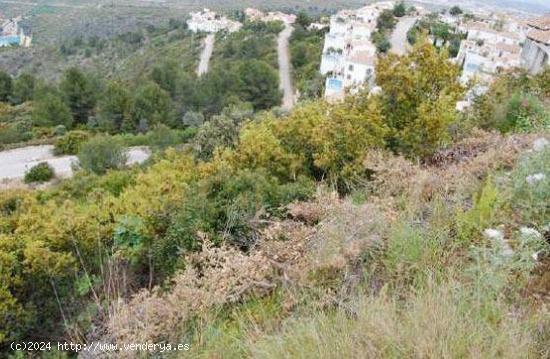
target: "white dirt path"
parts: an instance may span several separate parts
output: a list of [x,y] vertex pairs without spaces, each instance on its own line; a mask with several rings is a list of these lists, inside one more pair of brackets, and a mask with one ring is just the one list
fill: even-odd
[[215,34],[208,34],[204,40],[204,45],[202,53],[201,51],[200,61],[197,70],[197,75],[200,76],[207,73],[209,68],[209,62],[212,55],[214,46],[215,38]]
[[283,92],[282,108],[287,109],[291,109],[294,104],[294,93],[292,84],[291,69],[289,46],[289,39],[294,29],[291,25],[285,23],[285,29],[279,33],[277,44],[279,69],[280,88]]
[[411,48],[407,40],[407,33],[411,27],[416,23],[417,17],[404,17],[400,19],[392,33],[390,40],[391,44],[391,48],[390,51],[398,55],[403,55],[407,53]]

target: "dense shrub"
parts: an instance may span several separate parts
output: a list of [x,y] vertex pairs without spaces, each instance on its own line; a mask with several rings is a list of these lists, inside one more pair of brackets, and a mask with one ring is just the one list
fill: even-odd
[[166,234],[163,238],[157,239],[153,245],[153,259],[158,266],[157,271],[167,274],[173,273],[174,269],[183,267],[184,263],[181,254],[181,250],[190,251],[200,249],[202,240],[198,233],[206,234],[214,243],[230,243],[242,249],[252,248],[262,227],[261,220],[281,213],[281,206],[297,200],[303,200],[314,194],[314,183],[306,177],[299,177],[296,182],[284,183],[262,169],[234,171],[222,162],[218,162],[208,176],[192,186],[183,205],[171,212]]
[[290,39],[290,50],[292,65],[294,83],[302,98],[317,98],[321,97],[324,86],[324,77],[319,74],[319,70],[321,55],[323,47],[323,35],[326,30],[309,30],[297,25]]
[[529,132],[535,130],[539,130],[550,129],[550,111],[548,111],[543,103],[534,96],[529,94],[514,93],[506,105],[503,114],[496,114],[502,116],[497,119],[497,128],[502,132]]
[[55,175],[54,169],[46,162],[42,162],[30,168],[25,174],[24,179],[24,183],[46,182],[52,179]]
[[232,147],[238,138],[239,130],[243,122],[250,118],[253,112],[250,104],[242,104],[228,107],[219,115],[213,116],[209,121],[199,128],[193,142],[196,156],[201,159],[210,159],[213,155],[215,150],[218,148]]
[[102,174],[111,169],[120,169],[126,164],[127,158],[126,151],[120,142],[120,141],[108,136],[97,136],[82,145],[77,155],[82,168],[97,174]]
[[172,130],[168,127],[164,125],[159,125],[147,134],[148,140],[148,144],[154,149],[162,150],[168,147],[172,147],[182,142],[182,138],[180,132],[176,130]]
[[412,156],[426,157],[442,147],[450,141],[450,126],[458,119],[455,107],[457,101],[463,94],[463,90],[457,79],[460,69],[454,64],[447,61],[448,55],[444,52],[438,52],[432,45],[425,41],[416,45],[415,50],[406,56],[400,57],[390,54],[379,61],[376,68],[377,84],[381,87],[382,91],[380,98],[385,121],[390,130],[387,137],[387,142],[392,150]]
[[29,124],[22,122],[17,122],[12,124],[0,124],[0,145],[9,144],[27,141],[31,139],[33,135]]
[[82,145],[84,143],[89,139],[89,133],[82,131],[71,131],[63,136],[57,139],[54,145],[54,154],[59,155],[75,155],[79,152]]
[[0,102],[8,102],[11,96],[12,96],[13,86],[13,81],[10,75],[4,71],[0,71]]
[[66,127],[62,125],[57,125],[53,130],[53,134],[57,136],[62,136],[66,134],[67,132],[67,131]]
[[548,224],[547,222],[550,212],[549,204],[550,202],[550,147],[548,144],[544,149],[530,153],[521,158],[518,165],[512,174],[513,188],[511,205],[520,213],[523,220],[527,223],[537,227],[541,227]]
[[550,112],[546,103],[550,98],[547,86],[547,81],[550,70],[546,70],[532,78],[523,72],[516,72],[497,78],[494,83],[490,86],[489,91],[476,99],[473,108],[469,114],[473,124],[484,129],[496,129],[502,132],[527,132],[548,130],[550,126]]
[[62,125],[67,128],[71,128],[73,123],[73,118],[69,108],[58,95],[51,93],[43,94],[35,101],[32,116],[34,124],[41,126],[51,126]]

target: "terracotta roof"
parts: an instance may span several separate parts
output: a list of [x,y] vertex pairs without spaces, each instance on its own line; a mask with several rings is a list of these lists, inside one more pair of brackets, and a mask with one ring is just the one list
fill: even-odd
[[511,53],[520,53],[521,51],[521,47],[517,45],[513,45],[502,43],[497,43],[495,46],[497,50],[505,51]]
[[550,30],[545,31],[534,29],[532,29],[532,30],[528,32],[527,37],[535,41],[550,45]]
[[527,24],[531,26],[540,30],[549,31],[550,31],[550,14],[547,14],[547,15],[527,21]]
[[356,53],[352,55],[349,61],[352,62],[359,64],[368,65],[374,65],[375,63],[375,56],[372,56],[371,52],[365,51],[357,51]]

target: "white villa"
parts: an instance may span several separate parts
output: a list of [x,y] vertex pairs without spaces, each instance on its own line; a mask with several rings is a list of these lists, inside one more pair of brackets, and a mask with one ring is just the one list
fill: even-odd
[[244,12],[249,19],[253,21],[262,21],[266,22],[275,21],[280,21],[286,24],[293,24],[296,19],[296,15],[292,14],[288,14],[278,11],[265,13],[257,9],[253,8],[247,8]]
[[214,33],[222,30],[226,30],[230,32],[234,32],[239,30],[243,25],[239,22],[230,20],[223,16],[219,15],[214,12],[210,10],[205,8],[202,12],[194,12],[190,13],[191,17],[187,22],[188,26],[191,31],[198,32],[205,32]]
[[330,30],[325,37],[320,69],[321,74],[327,75],[325,90],[325,99],[336,100],[343,98],[347,91],[353,92],[366,85],[371,87],[374,83],[376,56],[376,48],[372,43],[370,37],[376,26],[376,21],[382,10],[393,8],[394,3],[389,1],[372,4],[356,10],[342,10],[330,18]]
[[539,73],[544,67],[550,65],[550,14],[527,22],[530,28],[521,54],[521,59],[523,67],[533,74]]
[[32,39],[29,35],[28,37],[19,26],[19,21],[21,21],[21,17],[14,18],[5,20],[0,19],[0,47],[15,46],[29,47],[31,45]]
[[461,42],[460,50],[457,56],[458,63],[462,65],[463,70],[460,80],[464,84],[475,78],[484,83],[488,83],[492,81],[494,75],[506,70],[521,66],[520,57],[521,49],[520,45],[522,40],[521,34],[510,32],[505,30],[499,31],[490,26],[489,24],[481,22],[471,22],[461,26],[461,29],[467,33],[467,39]]

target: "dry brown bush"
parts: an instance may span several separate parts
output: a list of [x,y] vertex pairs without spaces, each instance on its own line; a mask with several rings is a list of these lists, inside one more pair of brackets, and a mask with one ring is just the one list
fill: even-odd
[[167,340],[177,340],[191,320],[204,314],[210,309],[245,300],[250,297],[261,297],[271,293],[276,287],[293,288],[309,285],[312,273],[332,273],[348,281],[353,281],[356,275],[355,266],[362,260],[362,256],[369,246],[378,246],[383,225],[383,215],[376,206],[370,204],[355,206],[349,201],[340,199],[333,193],[320,193],[312,206],[302,203],[293,203],[292,208],[300,213],[312,212],[323,213],[323,220],[315,226],[309,226],[300,221],[287,220],[273,223],[262,231],[260,240],[248,254],[229,246],[212,247],[206,239],[202,252],[189,256],[187,268],[174,276],[169,291],[163,291],[159,288],[138,293],[127,303],[121,301],[114,304],[113,314],[107,325],[107,334],[103,340],[117,343],[156,342]]
[[517,135],[504,137],[499,134],[480,131],[458,143],[449,149],[436,153],[431,160],[424,164],[414,163],[400,156],[396,156],[390,153],[381,151],[369,153],[365,158],[364,166],[373,172],[373,180],[366,185],[369,192],[378,197],[385,198],[401,195],[407,197],[409,203],[426,203],[436,196],[454,202],[462,198],[453,198],[469,193],[468,189],[474,188],[491,172],[501,169],[511,169],[516,162],[519,155],[529,149],[537,135]]
[[[264,231],[263,238],[249,254],[228,246],[212,247],[206,238],[201,252],[189,256],[187,268],[174,276],[169,290],[165,292],[158,288],[151,291],[142,291],[134,296],[128,303],[120,302],[115,303],[112,316],[107,325],[108,335],[104,339],[111,342],[122,343],[160,342],[166,340],[177,340],[191,319],[205,313],[209,309],[241,301],[252,296],[261,297],[271,292],[283,281],[295,280],[302,272],[298,270],[290,270],[297,268],[304,257],[305,243],[311,236],[311,228],[307,228],[302,223],[288,221],[274,224]],[[283,236],[289,240],[280,240]]]

